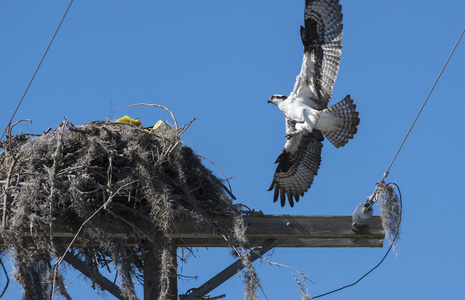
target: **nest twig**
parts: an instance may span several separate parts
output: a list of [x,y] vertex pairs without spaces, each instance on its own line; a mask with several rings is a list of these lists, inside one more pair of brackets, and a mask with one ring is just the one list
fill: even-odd
[[[191,148],[182,145],[179,131],[167,125],[161,126],[151,133],[141,128],[127,124],[97,121],[75,127],[66,120],[59,129],[35,138],[9,139],[4,151],[0,153],[0,187],[3,193],[1,237],[7,245],[17,267],[13,277],[23,286],[26,295],[39,295],[50,300],[51,282],[56,283],[58,293],[68,298],[60,266],[62,258],[52,267],[53,258],[57,256],[53,245],[57,242],[53,234],[57,227],[71,228],[77,233],[68,248],[77,256],[85,261],[95,270],[111,261],[115,266],[120,277],[123,296],[129,299],[136,299],[133,280],[143,275],[143,259],[148,246],[165,266],[161,268],[160,280],[163,290],[168,291],[170,252],[166,249],[171,245],[170,232],[178,219],[189,219],[194,226],[209,225],[215,228],[213,216],[218,214],[240,216],[240,212],[232,202],[232,195],[212,172],[203,166],[199,157]],[[130,233],[134,236],[136,247],[128,248],[124,241],[109,232]],[[235,230],[243,235],[239,240],[244,240],[245,226]],[[74,241],[79,241],[79,245],[88,245],[87,249],[74,247]]]

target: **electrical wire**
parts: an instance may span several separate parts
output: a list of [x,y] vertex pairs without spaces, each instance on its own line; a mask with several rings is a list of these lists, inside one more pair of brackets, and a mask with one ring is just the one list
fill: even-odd
[[[459,37],[447,59],[435,81],[427,96],[415,118],[397,151],[389,166],[383,176],[383,180],[387,177],[392,166],[404,144],[412,129],[421,113],[434,89],[441,76],[454,52],[461,40],[465,32],[465,27],[461,33]],[[347,288],[355,285],[358,283],[381,265],[387,257],[396,241],[399,235],[399,232],[397,232],[389,248],[379,263],[353,283],[347,285],[329,292],[312,297],[312,299],[316,299],[333,293]],[[402,214],[402,199],[400,190],[398,185],[394,183],[389,184],[395,185],[399,193],[400,211],[400,217]]]
[[385,173],[384,172],[383,180],[388,176],[390,169],[392,166],[399,153],[416,122],[422,111],[427,102],[442,74],[459,43],[465,31],[465,27],[461,33],[456,43],[446,61],[440,72],[433,85],[421,107],[414,120],[407,132],[402,142],[390,164]]
[[[12,115],[11,119],[9,121],[7,128],[9,128],[16,114],[26,95],[32,83],[42,64],[60,28],[74,0],[70,0],[70,2],[58,26],[55,31],[53,36],[46,49],[39,63],[22,96],[15,110]],[[0,139],[1,140],[2,140],[6,132],[7,131],[4,131]]]
[[[388,168],[384,175],[383,179],[387,177],[392,166],[416,122],[427,102],[442,74],[465,32],[465,28],[464,28],[440,72],[427,96],[414,120],[407,132]],[[7,127],[11,126],[11,123],[15,116],[27,93],[46,56],[67,14],[74,0],[71,0],[65,12],[54,33],[52,38],[47,47],[24,92],[9,122]],[[355,285],[367,276],[381,265],[387,257],[399,235],[398,231],[392,243],[379,263],[354,282],[329,292],[312,297],[313,300],[342,290]],[[402,215],[402,198],[400,190],[397,184],[393,183],[389,183],[395,185],[399,193],[400,209]],[[0,140],[4,138],[5,132],[4,131]]]
[[[390,246],[383,257],[380,261],[379,263],[353,283],[349,284],[337,289],[312,297],[312,299],[316,299],[342,290],[355,285],[358,283],[376,269],[382,264],[387,257],[393,247],[399,235],[399,232],[397,232]],[[400,218],[402,215],[402,197],[401,192],[399,186],[395,183],[390,183],[387,185],[395,185],[398,191],[399,195],[400,213]]]

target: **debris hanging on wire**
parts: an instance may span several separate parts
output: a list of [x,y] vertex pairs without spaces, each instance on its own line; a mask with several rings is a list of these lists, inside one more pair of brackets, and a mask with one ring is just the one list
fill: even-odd
[[374,194],[375,198],[374,202],[378,201],[378,206],[380,210],[382,222],[386,235],[394,250],[396,245],[398,241],[401,228],[401,223],[402,207],[401,203],[400,198],[396,192],[397,186],[393,183],[386,184],[385,180],[380,180],[377,184]]

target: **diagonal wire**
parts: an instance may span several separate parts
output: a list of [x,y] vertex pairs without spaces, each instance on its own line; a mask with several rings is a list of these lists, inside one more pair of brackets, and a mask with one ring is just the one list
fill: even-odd
[[[393,240],[389,248],[384,255],[377,265],[376,265],[362,276],[354,282],[337,289],[312,297],[312,299],[316,299],[342,290],[355,285],[358,283],[376,269],[384,262],[394,245],[399,236],[399,230],[395,235]],[[394,183],[389,183],[389,185],[395,185],[397,189],[399,196],[400,212],[400,216],[402,213],[402,195],[400,189],[398,185]]]
[[[461,33],[456,43],[451,52],[438,76],[426,98],[408,131],[387,170],[384,174],[383,181],[388,175],[390,169],[401,149],[404,143],[417,120],[430,96],[447,65],[454,52],[460,41],[465,32],[465,27]],[[334,293],[355,285],[358,283],[376,269],[384,262],[393,247],[394,244],[398,237],[399,232],[397,232],[389,248],[384,255],[377,265],[376,265],[353,283],[349,284],[337,289],[312,297],[312,299],[316,299]],[[394,183],[389,183],[396,186],[399,194],[400,209],[402,212],[402,196],[399,187]]]
[[384,174],[383,179],[384,180],[389,174],[390,169],[399,153],[405,142],[410,133],[418,118],[427,102],[435,87],[440,78],[448,63],[453,54],[461,39],[465,31],[465,27],[461,33],[456,43],[446,61],[444,65],[434,83],[425,100],[408,131],[403,140],[395,155],[388,168]]
[[[57,34],[69,10],[73,2],[73,0],[71,0],[59,24],[56,30],[55,31],[53,36],[37,67],[24,92],[8,124],[7,128],[11,126],[12,121],[14,118],[17,112],[27,93],[37,73],[41,66],[41,65],[45,58]],[[5,134],[5,130],[0,139],[1,140],[2,140]]]

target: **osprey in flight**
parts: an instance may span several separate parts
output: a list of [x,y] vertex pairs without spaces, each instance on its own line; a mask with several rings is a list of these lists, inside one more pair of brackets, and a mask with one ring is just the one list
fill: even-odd
[[342,19],[341,6],[337,0],[306,0],[304,17],[305,21],[305,27],[301,27],[300,32],[304,50],[303,60],[300,73],[297,77],[293,90],[289,96],[279,95],[274,95],[267,101],[278,107],[285,114],[286,138],[284,149],[276,161],[278,165],[271,184],[270,191],[274,188],[274,203],[280,198],[281,206],[285,206],[286,194],[291,208],[310,187],[321,163],[321,150],[323,146],[322,142],[325,136],[336,148],[343,146],[356,134],[359,121],[358,113],[349,94],[340,102],[328,108],[338,71],[342,45]]

